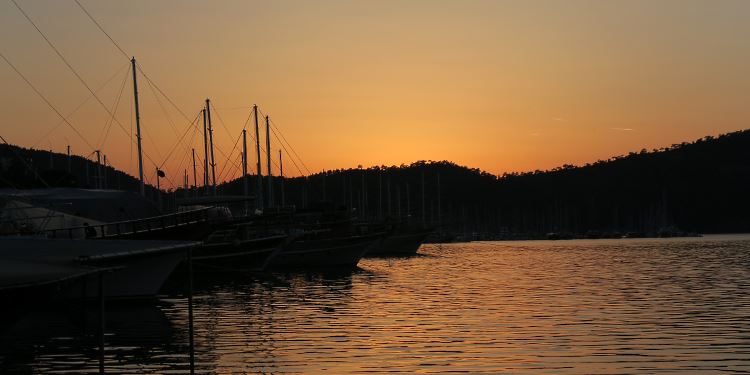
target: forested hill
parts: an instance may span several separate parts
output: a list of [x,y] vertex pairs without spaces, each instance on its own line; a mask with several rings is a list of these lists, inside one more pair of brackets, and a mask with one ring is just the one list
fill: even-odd
[[[400,204],[402,215],[410,214],[413,221],[422,221],[422,175],[425,181],[424,220],[430,225],[440,225],[455,233],[502,233],[508,236],[534,237],[550,232],[582,234],[592,231],[618,233],[638,232],[652,235],[665,228],[676,228],[683,231],[706,233],[750,231],[750,129],[715,137],[706,137],[690,143],[677,144],[661,150],[644,150],[578,167],[567,165],[553,170],[498,176],[446,162],[418,162],[410,165],[329,171],[309,177],[306,185],[301,178],[286,182],[287,198],[298,205],[314,205],[326,200],[329,204],[362,206],[361,196],[365,190],[364,216],[375,216],[380,212],[381,192],[384,215],[388,213],[388,193],[390,185],[391,215],[397,215]],[[440,180],[440,197],[438,205],[438,175]],[[366,188],[362,189],[363,175]]]
[[[551,170],[499,176],[447,162],[422,161],[408,165],[327,171],[304,178],[284,179],[285,203],[300,208],[328,209],[352,207],[357,216],[372,219],[380,217],[399,217],[437,227],[458,234],[468,233],[501,234],[506,237],[537,237],[549,232],[584,234],[588,232],[654,234],[664,228],[677,228],[684,231],[706,233],[750,231],[750,129],[715,137],[708,137],[660,150],[642,151],[581,166],[565,166]],[[70,173],[67,155],[0,145],[0,186],[18,188],[44,188],[42,180],[52,186],[96,187],[99,182],[95,163],[79,157],[71,157]],[[138,186],[135,178],[109,167],[102,174],[107,187],[136,191]],[[236,180],[219,187],[219,194],[242,194],[242,181]],[[274,203],[279,205],[281,197],[281,179],[274,177]],[[251,193],[256,185],[252,175],[249,182]],[[156,199],[151,187],[147,196]],[[176,194],[185,195],[185,191],[178,189]]]

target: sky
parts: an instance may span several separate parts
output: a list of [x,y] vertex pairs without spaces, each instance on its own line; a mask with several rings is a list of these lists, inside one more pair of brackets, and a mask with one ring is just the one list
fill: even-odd
[[[191,172],[190,148],[197,149],[199,164],[203,157],[201,109],[206,98],[211,98],[217,180],[239,177],[240,131],[247,125],[249,143],[255,132],[250,109],[256,103],[293,147],[284,151],[284,175],[361,166],[405,164],[420,160],[446,160],[495,173],[548,169],[565,164],[578,165],[645,148],[650,149],[747,128],[750,111],[750,21],[750,1],[541,1],[423,0],[395,1],[216,1],[168,0],[104,1],[78,0],[129,56],[134,56],[152,84],[138,72],[146,179],[161,165],[172,183],[181,183],[184,169]],[[100,148],[113,166],[138,174],[133,141],[133,91],[127,59],[72,0],[15,0],[97,96],[93,96],[10,0],[0,1],[0,51],[71,124],[66,124],[4,60],[0,60],[1,134],[9,143],[64,152],[68,144],[76,155],[87,155]],[[273,174],[278,174],[278,140],[272,136]]]

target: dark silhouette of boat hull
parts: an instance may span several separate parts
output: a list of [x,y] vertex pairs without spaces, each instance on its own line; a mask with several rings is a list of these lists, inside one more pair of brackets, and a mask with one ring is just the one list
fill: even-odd
[[375,246],[368,251],[366,255],[375,257],[382,256],[388,256],[392,255],[399,256],[406,256],[415,255],[423,242],[431,232],[430,230],[418,230],[420,231],[400,232],[402,233],[397,232],[387,235],[380,244],[379,246]]

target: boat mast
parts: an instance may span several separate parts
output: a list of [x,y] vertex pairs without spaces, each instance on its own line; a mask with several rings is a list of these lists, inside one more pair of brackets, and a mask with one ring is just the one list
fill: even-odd
[[274,207],[273,191],[272,174],[271,157],[270,134],[270,127],[269,116],[265,115],[266,129],[267,169],[267,174],[268,196],[268,207]]
[[210,100],[206,98],[206,111],[208,123],[208,130],[210,145],[211,166],[212,186],[213,195],[216,196],[216,189],[215,166],[214,150],[213,141],[213,132],[211,120],[210,104]]
[[106,155],[103,155],[103,189],[107,189],[107,159]]
[[97,154],[96,176],[96,185],[97,189],[101,189],[101,159],[100,150],[95,150],[96,156]]
[[192,148],[192,152],[193,170],[193,179],[194,181],[193,186],[194,188],[197,187],[197,176],[196,165],[195,154],[195,150],[196,149]]
[[[242,166],[242,171],[243,189],[244,195],[246,198],[249,194],[248,177],[247,160],[247,146],[246,133],[246,129],[243,129],[242,132],[243,141]],[[247,215],[248,208],[248,204],[245,200],[245,214]]]
[[203,176],[205,193],[207,194],[209,190],[208,159],[208,144],[207,125],[206,110],[202,108],[203,122],[203,127],[204,149],[204,172]]
[[279,159],[280,177],[280,181],[281,207],[284,207],[285,205],[284,182],[283,167],[282,155],[282,152],[280,148],[279,150]]
[[131,62],[133,82],[134,102],[135,110],[136,130],[138,157],[140,192],[141,196],[145,196],[145,189],[143,173],[142,150],[142,141],[140,125],[140,121],[139,102],[138,98],[136,66],[136,61],[134,57],[132,57]]
[[253,109],[254,113],[255,128],[256,148],[257,172],[256,198],[257,202],[257,208],[262,210],[264,202],[263,199],[262,176],[261,165],[260,142],[259,136],[258,113],[257,105],[254,105]]

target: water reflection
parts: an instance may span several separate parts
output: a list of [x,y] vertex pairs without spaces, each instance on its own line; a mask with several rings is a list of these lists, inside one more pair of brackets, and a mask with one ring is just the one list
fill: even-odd
[[[220,277],[196,277],[195,336],[198,371],[213,373],[332,373],[390,372],[559,373],[750,372],[750,236],[724,236],[698,239],[501,242],[425,246],[421,250],[426,256],[392,259],[365,259],[356,270],[339,273],[280,273],[264,276],[229,272]],[[187,307],[184,299],[166,298],[142,312],[124,312],[120,318],[108,312],[108,368],[113,372],[161,373],[187,370]],[[41,373],[68,370],[75,372],[96,368],[95,343],[80,338],[81,325],[56,322],[61,318],[53,313],[46,322],[27,323],[3,334],[3,369],[25,369]],[[35,338],[33,327],[50,326],[55,334]],[[8,337],[21,337],[25,339],[9,345]],[[134,322],[132,316],[147,317]]]

